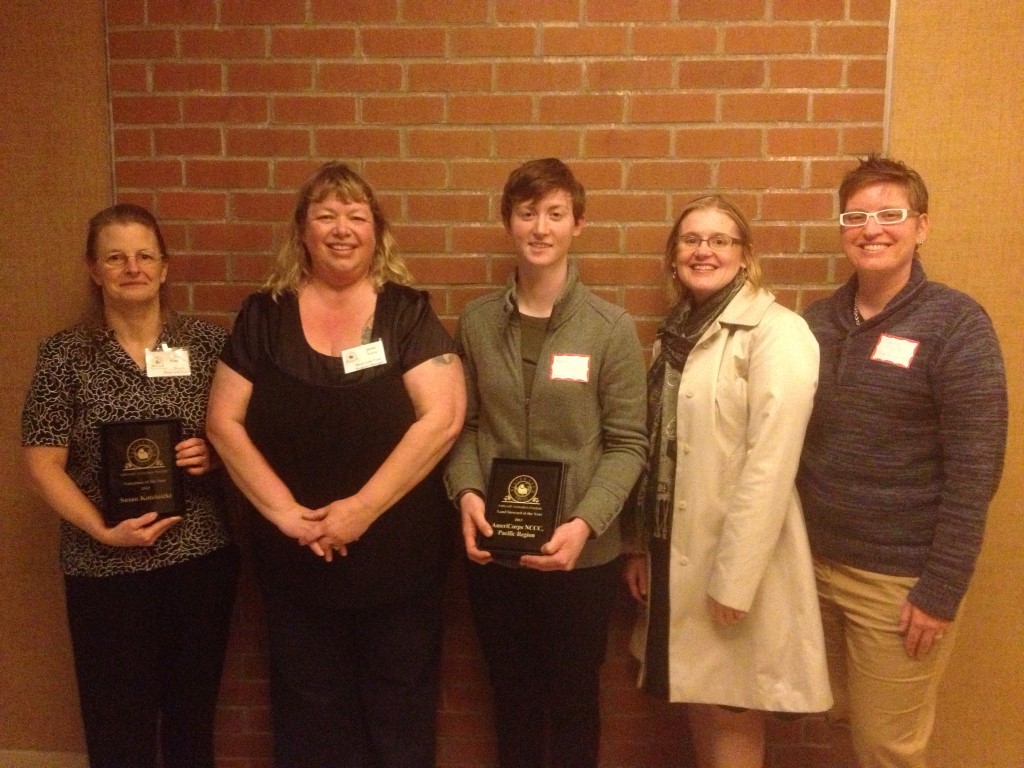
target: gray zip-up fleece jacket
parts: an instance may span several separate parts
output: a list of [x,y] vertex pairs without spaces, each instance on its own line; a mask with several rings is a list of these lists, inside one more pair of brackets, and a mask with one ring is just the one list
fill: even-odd
[[525,399],[514,273],[506,289],[470,303],[460,317],[457,339],[465,370],[467,389],[467,414],[463,430],[449,457],[444,479],[453,502],[464,490],[486,491],[492,458],[498,457],[563,461],[567,467],[561,519],[581,518],[597,533],[585,546],[575,567],[592,567],[609,562],[620,553],[621,541],[618,516],[646,458],[646,374],[642,351],[632,319],[623,309],[595,296],[580,282],[575,265],[570,261],[568,280],[554,307],[537,367],[530,400]]

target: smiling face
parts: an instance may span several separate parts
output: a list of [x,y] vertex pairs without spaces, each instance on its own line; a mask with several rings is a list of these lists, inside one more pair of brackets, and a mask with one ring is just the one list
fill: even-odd
[[[742,245],[736,241],[722,249],[712,249],[707,239],[719,235],[724,235],[734,240],[741,240],[739,228],[732,218],[723,211],[713,208],[699,208],[686,215],[679,225],[673,265],[677,279],[691,295],[696,303],[701,303],[731,282],[746,263]],[[694,235],[703,240],[694,248],[687,248],[682,242],[687,235]]]
[[330,195],[322,201],[309,205],[301,238],[310,259],[310,272],[313,277],[335,286],[349,285],[367,278],[377,245],[373,214],[367,203],[345,202],[335,195]]
[[567,260],[571,242],[583,229],[584,221],[574,219],[572,201],[568,191],[556,189],[538,199],[519,202],[512,209],[508,225],[519,267],[528,269],[564,266]]
[[857,227],[842,227],[841,234],[844,253],[861,277],[871,275],[891,281],[905,283],[909,278],[916,247],[926,240],[928,229],[927,214],[915,215],[906,189],[899,184],[881,183],[865,187],[855,192],[848,198],[843,212],[853,211],[876,212],[880,210],[895,208],[906,208],[911,210],[907,219],[897,224],[882,225],[870,217],[865,225]]
[[98,231],[90,265],[92,279],[100,288],[104,305],[142,305],[153,302],[160,306],[160,288],[167,276],[167,263],[156,235],[151,228],[139,223],[111,223]]

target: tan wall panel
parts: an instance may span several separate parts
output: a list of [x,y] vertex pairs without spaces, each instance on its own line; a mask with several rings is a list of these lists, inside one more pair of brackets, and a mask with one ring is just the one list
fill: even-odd
[[1024,762],[1024,517],[1021,512],[1024,483],[1024,347],[1022,343],[1024,264],[1021,253],[1024,194],[1021,171],[1024,166],[1024,75],[1019,52],[1024,49],[1024,5],[1020,2],[935,2],[931,0],[899,0],[895,48],[891,153],[921,171],[930,191],[930,236],[921,253],[930,277],[970,293],[987,308],[997,328],[1007,363],[1010,392],[1010,445],[1002,484],[991,509],[982,556],[964,608],[956,652],[941,691],[941,705],[933,745],[933,763],[938,768],[1019,768]]
[[0,536],[4,554],[0,561],[0,738],[0,762],[8,764],[9,750],[33,750],[39,753],[79,752],[83,746],[57,556],[57,517],[36,499],[25,483],[20,453],[20,406],[31,372],[38,340],[73,321],[80,314],[86,292],[86,280],[80,256],[87,217],[111,200],[109,132],[102,1],[66,0],[60,3],[10,2],[0,3],[0,115],[0,186],[5,192],[0,212],[0,285],[4,351],[0,375],[0,432],[4,448],[0,453]]

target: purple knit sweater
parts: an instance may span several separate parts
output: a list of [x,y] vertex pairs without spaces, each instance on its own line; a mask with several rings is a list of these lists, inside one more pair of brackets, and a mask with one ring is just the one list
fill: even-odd
[[969,296],[938,283],[928,281],[919,260],[915,259],[909,282],[880,313],[857,327],[851,311],[857,286],[856,275],[832,296],[810,306],[804,315],[820,345],[820,379],[797,482],[814,555],[876,573],[920,577],[908,597],[915,606],[935,617],[952,620],[967,588],[980,549],[987,509],[1001,477],[1007,433],[1008,407],[1004,367],[996,334],[984,309]]

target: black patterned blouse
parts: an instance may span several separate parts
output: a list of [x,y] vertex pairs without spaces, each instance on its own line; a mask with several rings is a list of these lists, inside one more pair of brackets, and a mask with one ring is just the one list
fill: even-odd
[[[150,378],[140,369],[107,328],[88,324],[78,325],[48,337],[40,345],[34,376],[26,398],[22,420],[22,445],[27,446],[56,446],[68,448],[66,471],[91,502],[101,509],[103,502],[99,479],[100,447],[99,425],[106,422],[177,417],[183,421],[183,439],[205,435],[205,413],[214,369],[227,336],[223,328],[201,320],[170,313],[158,342],[189,350],[191,372],[190,376]],[[230,540],[224,512],[222,472],[216,471],[199,476],[185,475],[186,516],[149,547],[108,547],[62,519],[60,557],[64,574],[80,576],[105,576],[151,570],[192,559],[227,545]]]

